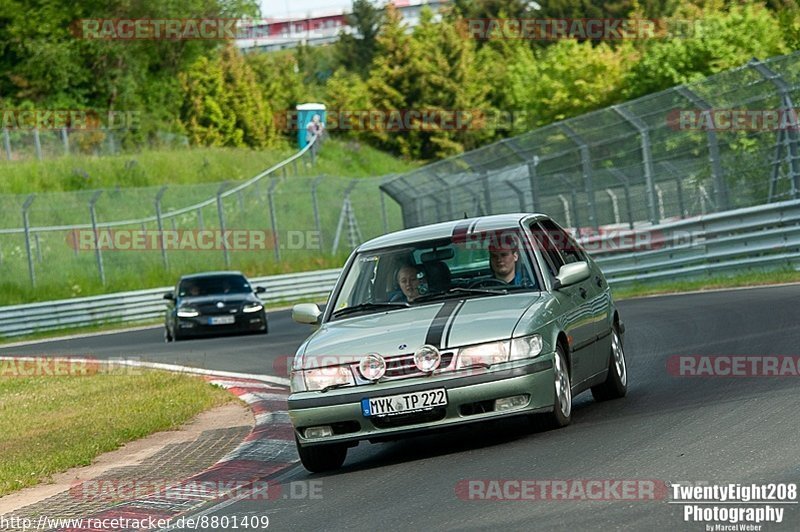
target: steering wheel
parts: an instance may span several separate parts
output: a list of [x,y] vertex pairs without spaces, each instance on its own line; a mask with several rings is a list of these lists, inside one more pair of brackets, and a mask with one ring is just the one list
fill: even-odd
[[470,284],[468,288],[488,287],[497,286],[501,286],[505,287],[509,285],[501,280],[493,277],[490,278],[477,280]]

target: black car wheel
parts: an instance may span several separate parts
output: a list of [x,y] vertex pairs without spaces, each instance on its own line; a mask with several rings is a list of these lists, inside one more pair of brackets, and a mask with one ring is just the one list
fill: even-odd
[[621,338],[615,326],[612,330],[611,335],[611,351],[609,357],[608,375],[606,380],[601,384],[592,387],[591,392],[596,401],[603,401],[625,397],[627,390],[627,370],[623,347]]
[[334,470],[340,468],[346,459],[347,451],[347,446],[344,444],[329,444],[306,447],[301,446],[295,437],[297,449],[301,462],[306,469],[311,472],[322,472]]
[[572,401],[571,388],[571,382],[567,359],[561,346],[557,346],[554,356],[553,363],[553,373],[554,377],[553,388],[553,410],[547,413],[533,416],[530,419],[533,429],[538,430],[545,430],[563,427],[571,423],[571,405]]

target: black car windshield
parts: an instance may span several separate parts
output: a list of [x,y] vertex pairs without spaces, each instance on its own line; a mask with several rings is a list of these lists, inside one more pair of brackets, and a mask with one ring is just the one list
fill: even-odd
[[179,287],[179,296],[185,297],[232,294],[243,294],[252,292],[252,288],[244,276],[238,275],[216,275],[205,277],[195,277],[181,280]]
[[363,313],[393,311],[420,304],[452,298],[477,297],[491,297],[515,291],[540,290],[527,252],[521,243],[525,241],[519,229],[507,229],[466,236],[455,236],[359,253],[350,265],[333,307],[334,317],[343,317],[355,314],[338,312],[346,308],[359,307]]

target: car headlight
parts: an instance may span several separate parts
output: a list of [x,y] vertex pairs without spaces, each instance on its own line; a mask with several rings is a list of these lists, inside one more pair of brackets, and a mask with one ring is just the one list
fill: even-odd
[[292,372],[291,380],[294,391],[310,391],[321,390],[329,387],[336,386],[354,385],[354,379],[351,370],[345,366],[331,366],[333,367],[318,368],[303,370],[296,370]]
[[190,307],[182,307],[178,309],[177,314],[178,317],[186,318],[190,318],[199,316],[199,312],[195,309]]
[[245,313],[252,313],[257,312],[263,309],[263,305],[256,303],[255,304],[245,305],[242,310]]
[[538,356],[543,351],[543,341],[541,335],[537,334],[528,336],[517,338],[511,340],[511,348],[509,360],[516,360]]
[[456,369],[480,365],[486,365],[490,366],[499,363],[508,361],[509,353],[509,341],[501,341],[471,346],[459,349]]
[[475,345],[462,348],[458,350],[458,356],[456,364],[456,369],[478,366],[490,366],[499,363],[535,357],[542,352],[543,344],[541,335],[535,334],[523,337],[508,340]]

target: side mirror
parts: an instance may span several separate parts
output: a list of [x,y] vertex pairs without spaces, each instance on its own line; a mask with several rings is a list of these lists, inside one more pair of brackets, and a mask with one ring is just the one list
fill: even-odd
[[259,294],[266,293],[266,288],[265,288],[262,286],[259,286],[255,287],[255,293]]
[[569,264],[566,264],[561,267],[554,283],[554,289],[558,289],[570,286],[582,282],[590,277],[590,270],[587,262],[582,261]]
[[297,323],[314,325],[319,324],[322,312],[316,304],[312,303],[304,303],[295,305],[292,310],[292,319]]
[[163,299],[167,300],[171,300],[174,301],[175,299],[174,293],[172,292],[168,292],[163,295]]

